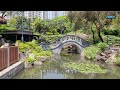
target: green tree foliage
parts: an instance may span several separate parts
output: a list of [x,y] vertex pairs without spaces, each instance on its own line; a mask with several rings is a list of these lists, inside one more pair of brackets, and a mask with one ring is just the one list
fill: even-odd
[[4,31],[10,30],[14,30],[16,29],[10,26],[5,24],[1,24],[0,27],[0,34],[4,33]]
[[[8,20],[8,25],[14,28],[16,28],[16,30],[21,30],[22,26],[21,27],[22,23],[22,17],[20,16],[16,16],[18,17],[14,17]],[[26,29],[27,31],[28,27],[28,19],[25,17],[23,17],[23,23],[24,29]]]
[[69,32],[73,30],[73,25],[71,26],[70,20],[65,16],[61,16],[54,18],[52,21],[52,22],[54,26],[54,27],[57,31],[58,32],[61,34]]
[[33,31],[33,32],[37,32],[41,33],[42,26],[42,22],[41,18],[37,17],[36,17],[32,20],[31,24]]
[[79,25],[78,22],[83,21],[85,22],[83,23],[90,22],[95,24],[93,25],[95,25],[98,36],[103,43],[104,41],[101,35],[101,32],[103,28],[111,24],[112,20],[113,19],[106,19],[105,17],[109,15],[115,16],[120,14],[119,13],[118,11],[70,11],[68,14],[68,16],[71,22],[76,24],[77,21],[77,23],[76,27],[78,25],[79,27],[80,23]]

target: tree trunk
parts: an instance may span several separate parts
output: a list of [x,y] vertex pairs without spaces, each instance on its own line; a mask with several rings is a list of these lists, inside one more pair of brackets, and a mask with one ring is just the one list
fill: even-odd
[[93,36],[93,42],[95,45],[95,39],[94,32],[91,27],[92,32]]
[[102,37],[100,33],[100,30],[98,30],[98,36],[102,42],[104,42]]
[[94,23],[96,26],[97,30],[98,36],[102,42],[104,42],[102,37],[100,33],[102,28],[101,27],[103,26],[97,26],[97,25],[98,24]]

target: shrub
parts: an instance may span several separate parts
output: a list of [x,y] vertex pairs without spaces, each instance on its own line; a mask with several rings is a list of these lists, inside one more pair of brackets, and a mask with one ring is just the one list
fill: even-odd
[[29,46],[25,44],[20,42],[19,44],[19,48],[20,52],[27,52],[29,48]]
[[101,51],[100,48],[99,48],[95,46],[91,46],[89,47],[88,47],[84,49],[85,57],[90,60],[94,60],[96,57],[97,53],[99,53]]
[[104,29],[103,32],[105,35],[113,35],[118,36],[119,34],[119,30],[108,30]]
[[36,60],[30,57],[27,57],[26,61],[31,64],[33,64]]
[[50,32],[46,32],[47,35],[52,35],[54,34]]
[[35,63],[33,62],[39,59],[41,55],[42,56],[50,56],[51,58],[52,54],[51,51],[47,50],[48,51],[43,51],[41,47],[39,46],[35,40],[31,41],[33,42],[29,42],[23,43],[19,41],[16,41],[20,44],[19,45],[20,52],[25,52],[25,54],[28,50],[29,52],[29,56],[27,58],[27,62],[29,62],[31,64]]
[[97,44],[97,47],[101,49],[103,51],[106,47],[107,49],[107,45],[108,44],[104,43],[101,42]]
[[115,63],[118,65],[120,65],[120,56],[117,56],[115,59]]
[[120,44],[120,37],[110,35],[108,36],[109,38],[108,44],[110,45],[113,44]]

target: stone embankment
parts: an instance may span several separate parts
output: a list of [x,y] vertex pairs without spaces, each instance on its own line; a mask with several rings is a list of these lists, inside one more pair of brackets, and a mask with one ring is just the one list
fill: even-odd
[[101,53],[96,56],[96,60],[98,61],[109,62],[110,61],[112,57],[118,54],[120,54],[120,48],[109,48],[107,49]]

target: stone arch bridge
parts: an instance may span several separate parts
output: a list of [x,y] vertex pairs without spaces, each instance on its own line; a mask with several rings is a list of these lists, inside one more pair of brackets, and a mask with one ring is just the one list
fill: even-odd
[[40,43],[40,46],[45,50],[49,49],[50,51],[51,49],[52,53],[56,54],[60,54],[61,51],[64,45],[68,44],[72,44],[77,46],[78,51],[80,54],[83,49],[84,48],[90,45],[91,44],[82,38],[78,36],[72,35],[67,35],[65,36],[59,37],[55,42],[49,43]]

